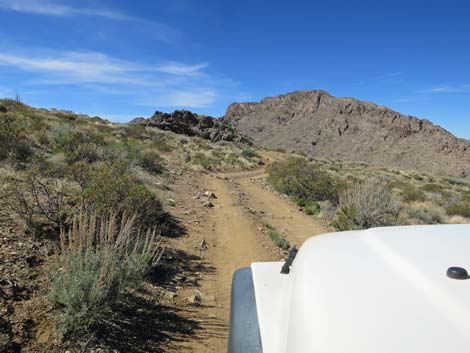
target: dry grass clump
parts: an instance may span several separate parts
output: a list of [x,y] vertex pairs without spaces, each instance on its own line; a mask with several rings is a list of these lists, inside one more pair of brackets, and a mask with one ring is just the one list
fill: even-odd
[[335,218],[332,223],[340,231],[366,229],[376,227],[396,225],[400,214],[401,206],[393,197],[389,189],[383,181],[376,179],[369,179],[362,183],[355,183],[347,187],[344,191],[340,193],[339,206]]
[[62,231],[60,237],[60,247],[61,253],[56,267],[50,276],[52,286],[49,296],[50,300],[59,305],[61,309],[61,317],[59,328],[66,336],[73,337],[88,332],[103,319],[112,303],[116,302],[127,288],[134,288],[142,283],[148,270],[157,264],[161,255],[161,241],[154,231],[149,230],[143,235],[138,232],[134,226],[135,217],[125,217],[119,218],[115,212],[111,212],[108,216],[98,219],[96,215],[82,212],[75,219],[69,231]]

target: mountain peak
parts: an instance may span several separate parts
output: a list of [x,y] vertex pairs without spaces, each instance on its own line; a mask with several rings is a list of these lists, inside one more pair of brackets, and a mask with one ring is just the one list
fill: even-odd
[[359,162],[388,167],[415,170],[429,173],[462,177],[470,177],[470,141],[457,138],[449,132],[427,120],[399,113],[387,107],[351,98],[338,98],[321,89],[310,91],[297,91],[273,97],[267,97],[256,103],[234,103],[229,106],[224,117],[225,122],[232,124],[240,133],[249,136],[256,144],[271,148],[280,148],[290,151],[302,152],[313,157]]

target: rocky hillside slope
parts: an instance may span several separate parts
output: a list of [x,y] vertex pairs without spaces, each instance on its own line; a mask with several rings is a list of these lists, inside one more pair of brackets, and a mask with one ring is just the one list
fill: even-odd
[[257,144],[269,148],[281,148],[290,151],[302,152],[314,157],[361,162],[388,167],[416,170],[429,173],[459,177],[470,177],[470,141],[458,138],[442,128],[433,124],[429,121],[401,114],[386,107],[350,98],[336,98],[324,91],[300,91],[263,99],[258,103],[235,103],[229,106],[223,119],[226,124],[230,124],[239,132],[248,136]]

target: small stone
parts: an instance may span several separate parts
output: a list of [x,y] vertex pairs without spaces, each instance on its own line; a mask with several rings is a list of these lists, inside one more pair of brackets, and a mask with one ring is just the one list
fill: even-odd
[[203,202],[203,206],[209,208],[215,207],[214,206],[214,205],[210,200],[206,200]]
[[196,293],[187,298],[187,301],[189,305],[198,306],[201,304],[201,298],[200,294]]
[[210,199],[217,199],[216,195],[212,192],[210,191],[206,191],[205,193],[204,191],[204,196]]

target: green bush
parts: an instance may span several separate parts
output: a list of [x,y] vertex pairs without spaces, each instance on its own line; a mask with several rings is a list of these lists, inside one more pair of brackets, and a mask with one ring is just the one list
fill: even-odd
[[151,151],[146,151],[139,156],[139,158],[138,162],[141,167],[148,172],[152,174],[160,174],[164,172],[165,168],[164,161],[157,152]]
[[305,206],[304,211],[307,215],[316,215],[320,213],[321,209],[320,204],[316,202],[310,202]]
[[210,140],[210,135],[212,134],[208,131],[201,131],[203,132],[199,133],[199,137],[204,138],[202,139]]
[[161,202],[154,193],[151,192],[130,172],[127,163],[117,162],[93,168],[82,177],[84,181],[83,200],[87,208],[100,215],[104,215],[112,209],[116,211],[119,216],[132,214],[136,214],[136,225],[142,228],[153,228],[163,224],[166,219],[166,215]]
[[119,299],[127,288],[135,288],[141,284],[147,271],[158,262],[159,254],[159,244],[154,232],[148,231],[145,237],[138,236],[133,223],[133,218],[120,219],[112,213],[98,221],[97,217],[80,214],[69,231],[61,233],[61,253],[55,269],[50,275],[52,286],[49,296],[50,300],[60,306],[62,315],[59,327],[66,337],[73,338],[92,332],[95,325],[105,318],[111,305]]
[[328,200],[335,204],[338,202],[338,194],[341,187],[340,182],[319,167],[312,164],[301,158],[292,158],[287,160],[273,163],[267,167],[268,175],[268,180],[278,192],[284,193],[297,199],[301,199],[305,201],[324,201]]
[[248,159],[256,157],[260,157],[259,156],[256,151],[252,148],[244,148],[241,153],[241,154],[244,158]]
[[26,131],[25,122],[12,114],[5,114],[0,119],[0,160],[10,159],[11,161],[20,162],[25,162],[35,154],[32,147],[32,142]]
[[267,231],[268,235],[275,245],[281,248],[282,249],[287,250],[290,248],[290,244],[288,240],[281,234],[270,224],[265,224],[265,227]]
[[67,162],[71,164],[80,161],[84,161],[90,163],[95,162],[101,159],[103,152],[101,147],[104,143],[102,138],[97,135],[87,131],[82,131],[67,127],[62,127],[55,130],[52,138],[55,152],[61,152],[65,154]]
[[394,200],[388,187],[379,180],[370,179],[365,182],[353,184],[341,193],[339,206],[335,218],[332,223],[334,227],[341,231],[364,229],[375,227],[395,225],[397,224],[401,206]]

